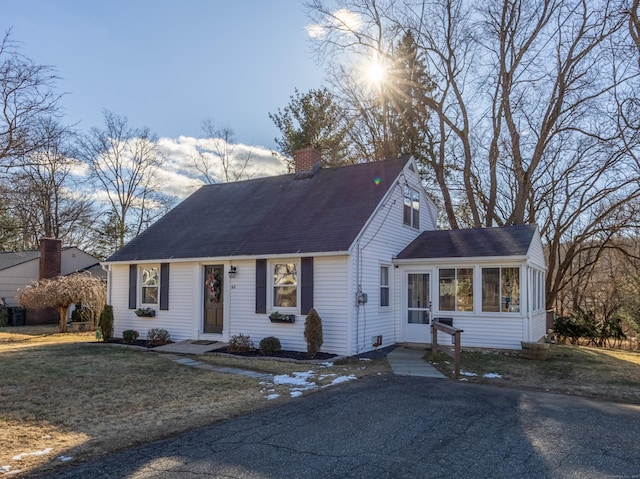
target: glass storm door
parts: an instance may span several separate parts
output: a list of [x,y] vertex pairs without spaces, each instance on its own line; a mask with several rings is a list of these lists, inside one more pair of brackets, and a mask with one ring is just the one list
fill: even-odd
[[431,343],[430,320],[430,310],[431,306],[430,295],[430,273],[407,273],[407,297],[406,320],[405,341],[417,343]]
[[224,269],[223,265],[208,265],[204,267],[204,322],[203,333],[216,333],[221,334],[223,330],[223,273]]

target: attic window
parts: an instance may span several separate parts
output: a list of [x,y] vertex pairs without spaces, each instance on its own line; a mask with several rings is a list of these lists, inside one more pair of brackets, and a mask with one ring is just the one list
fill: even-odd
[[406,186],[403,189],[404,202],[403,213],[403,223],[417,229],[419,228],[420,209],[420,196],[418,191]]

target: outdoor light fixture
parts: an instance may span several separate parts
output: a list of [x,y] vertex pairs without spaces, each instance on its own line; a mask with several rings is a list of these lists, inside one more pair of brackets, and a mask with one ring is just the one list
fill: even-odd
[[237,271],[237,267],[235,266],[230,266],[229,271],[228,273],[230,278],[234,278],[236,275]]

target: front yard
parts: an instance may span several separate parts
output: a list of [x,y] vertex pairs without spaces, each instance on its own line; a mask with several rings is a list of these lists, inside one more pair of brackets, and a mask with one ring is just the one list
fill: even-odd
[[[171,361],[166,355],[143,350],[96,343],[93,333],[56,334],[57,326],[0,328],[0,475],[17,473],[36,474],[75,461],[82,461],[259,409],[286,402],[312,391],[353,379],[391,372],[386,359],[362,360],[355,358],[333,363],[316,364],[272,361],[203,355],[195,359],[208,364],[245,369],[275,375],[272,381],[196,368]],[[502,352],[463,352],[461,381],[486,383],[506,387],[518,387],[640,404],[640,353],[572,346],[552,345],[547,361],[534,361],[506,355]],[[450,376],[453,369],[452,359],[440,354],[435,366]]]
[[102,344],[90,344],[95,340],[92,333],[54,334],[55,328],[0,328],[0,473],[28,472],[56,467],[70,461],[81,461],[120,449],[157,439],[286,401],[296,401],[295,397],[313,389],[351,378],[388,371],[387,361],[347,361],[342,364],[330,365],[302,364],[202,356],[197,359],[211,364],[255,370],[290,377],[292,381],[282,380],[275,384],[244,376],[220,373],[178,364],[157,353]]

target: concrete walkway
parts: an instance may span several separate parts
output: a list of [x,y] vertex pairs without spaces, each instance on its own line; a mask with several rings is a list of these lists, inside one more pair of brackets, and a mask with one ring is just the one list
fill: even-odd
[[[155,348],[154,352],[162,353],[166,358],[185,365],[218,372],[245,375],[262,379],[268,379],[271,375],[235,368],[214,366],[210,364],[180,355],[202,355],[228,345],[222,342],[195,341],[187,340]],[[423,358],[427,350],[397,347],[386,356],[394,374],[401,376],[413,376],[433,378],[447,378]]]
[[413,376],[435,378],[447,378],[443,374],[438,371],[435,367],[423,359],[426,353],[426,350],[416,349],[411,349],[403,347],[397,347],[387,355],[387,359],[394,373],[401,376]]

